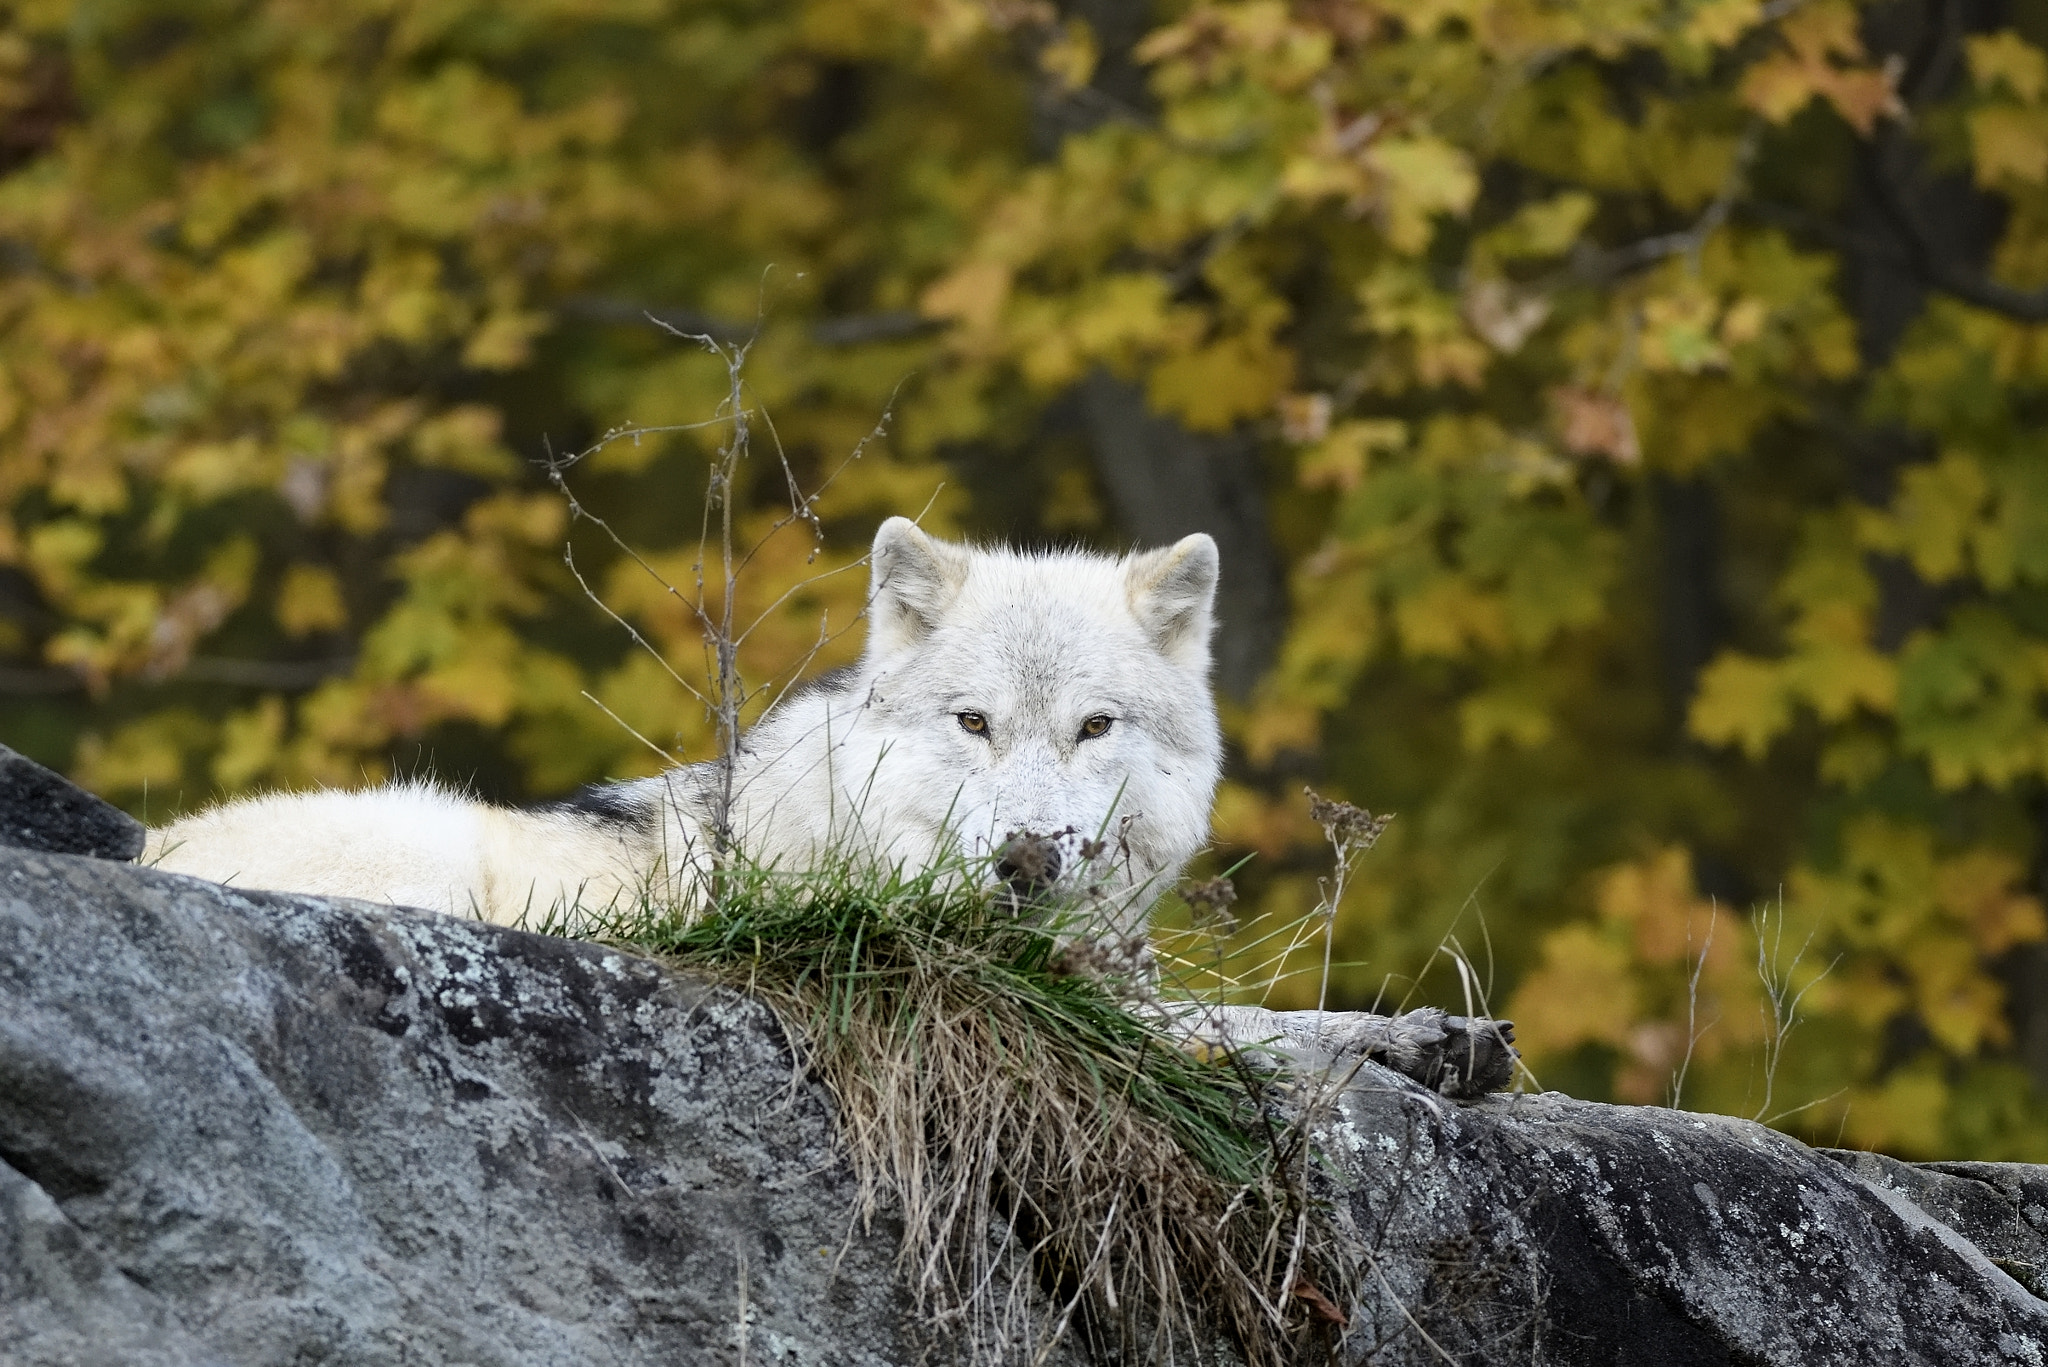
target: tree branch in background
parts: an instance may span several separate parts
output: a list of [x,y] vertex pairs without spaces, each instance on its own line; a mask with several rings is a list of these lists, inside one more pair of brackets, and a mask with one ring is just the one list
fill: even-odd
[[1217,681],[1232,696],[1244,698],[1276,655],[1288,614],[1285,574],[1267,524],[1262,472],[1255,438],[1241,431],[1213,435],[1194,433],[1150,410],[1140,387],[1098,370],[1079,386],[1082,412],[1098,473],[1120,525],[1141,543],[1167,544],[1195,531],[1207,531],[1217,541],[1223,565],[1218,597]]
[[1927,286],[1974,305],[2025,322],[2048,322],[2048,289],[2025,290],[2006,285],[1966,265],[1941,249],[1932,230],[1914,203],[1911,173],[1903,164],[1913,154],[1894,130],[1882,129],[1867,161],[1871,184],[1877,203],[1896,230],[1907,256],[1906,264]]
[[[574,296],[563,301],[557,310],[562,316],[583,321],[630,324],[648,323],[678,335],[708,338],[725,345],[746,343],[758,332],[759,322],[724,318],[694,310],[664,307],[602,296]],[[820,346],[847,347],[876,342],[905,340],[934,332],[941,324],[909,310],[838,316],[818,320],[809,326],[810,338]]]
[[1739,144],[1727,173],[1713,199],[1693,223],[1684,229],[1645,238],[1605,251],[1584,242],[1572,253],[1569,268],[1572,275],[1599,285],[1681,254],[1696,260],[1713,234],[1725,225],[1747,187],[1748,174],[1759,149],[1763,128],[1762,119],[1752,119]]
[[[306,691],[329,679],[349,673],[356,664],[353,656],[309,661],[274,661],[196,656],[175,672],[160,677],[128,676],[153,685],[177,683],[213,683],[286,692]],[[60,695],[90,690],[88,678],[70,669],[51,667],[0,666],[0,693],[16,695]]]

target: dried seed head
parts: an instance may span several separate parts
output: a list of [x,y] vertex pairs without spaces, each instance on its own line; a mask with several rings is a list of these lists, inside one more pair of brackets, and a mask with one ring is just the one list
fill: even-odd
[[1051,960],[1049,966],[1055,974],[1088,978],[1099,983],[1119,1001],[1127,1005],[1148,1003],[1156,999],[1156,976],[1155,959],[1145,935],[1117,939],[1082,937],[1069,942]]
[[1370,849],[1395,816],[1390,813],[1377,816],[1348,802],[1328,800],[1306,787],[1311,819],[1321,827],[1332,844],[1341,848]]
[[1216,923],[1227,933],[1236,930],[1236,918],[1230,910],[1237,896],[1233,883],[1226,877],[1217,877],[1206,880],[1188,882],[1181,887],[1181,895],[1191,909],[1198,924]]

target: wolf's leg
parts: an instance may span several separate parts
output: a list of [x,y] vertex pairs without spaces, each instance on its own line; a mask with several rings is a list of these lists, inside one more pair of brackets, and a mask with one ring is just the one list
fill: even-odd
[[1258,1007],[1194,1003],[1165,1003],[1162,1008],[1178,1028],[1197,1040],[1233,1048],[1269,1048],[1314,1067],[1330,1066],[1361,1057],[1380,1063],[1445,1095],[1464,1100],[1503,1088],[1511,1079],[1518,1054],[1513,1045],[1513,1022],[1455,1016],[1431,1007],[1393,1016],[1362,1012],[1273,1011]]

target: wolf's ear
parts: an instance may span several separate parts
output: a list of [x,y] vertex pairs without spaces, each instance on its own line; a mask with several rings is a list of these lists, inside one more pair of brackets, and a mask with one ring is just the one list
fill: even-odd
[[871,654],[884,654],[916,642],[932,630],[967,578],[968,557],[960,548],[932,539],[907,518],[891,517],[880,526],[871,549],[870,631],[868,649]]
[[1195,533],[1166,548],[1134,555],[1126,561],[1125,574],[1132,611],[1158,648],[1178,665],[1207,668],[1214,598],[1221,564],[1216,544],[1208,534]]

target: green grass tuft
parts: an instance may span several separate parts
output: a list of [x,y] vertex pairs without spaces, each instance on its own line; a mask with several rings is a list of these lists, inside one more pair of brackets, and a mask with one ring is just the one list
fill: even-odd
[[861,1188],[864,1217],[893,1204],[905,1222],[902,1268],[931,1321],[978,1363],[1037,1361],[1069,1334],[1123,1360],[1204,1361],[1228,1338],[1254,1363],[1282,1364],[1324,1338],[1313,1308],[1341,1302],[1323,1218],[1306,1190],[1302,1128],[1278,1118],[1273,1071],[1261,1061],[1228,1054],[1196,1055],[1144,1008],[1155,990],[1149,972],[1076,971],[1076,965],[1120,961],[1076,952],[1095,927],[1122,921],[1091,905],[1020,908],[966,866],[905,873],[860,868],[797,876],[742,866],[721,872],[711,913],[643,906],[599,918],[596,935],[757,995],[778,1011],[802,1057],[833,1093]]

